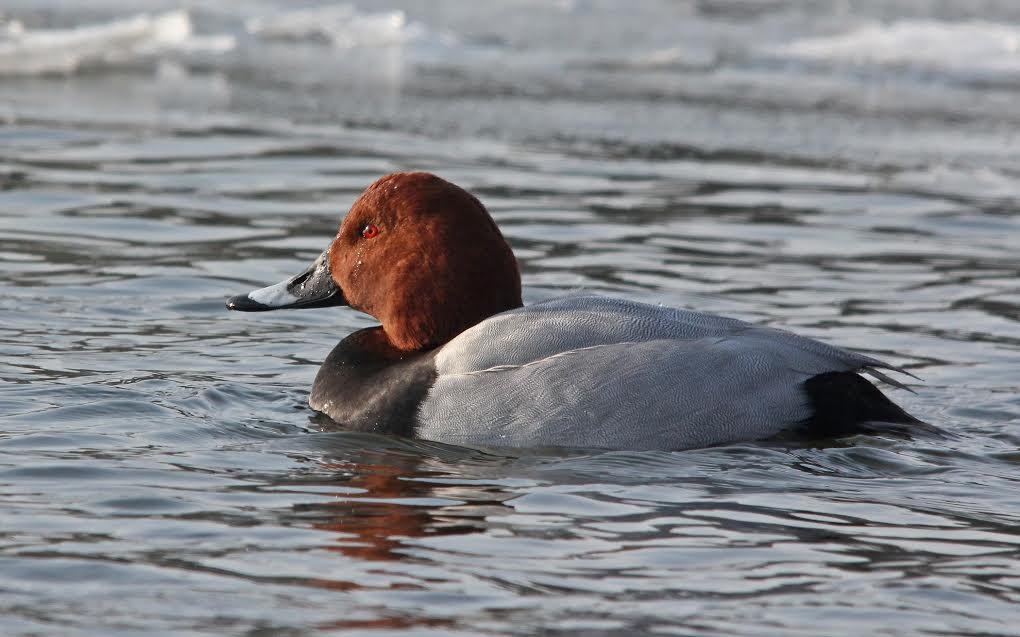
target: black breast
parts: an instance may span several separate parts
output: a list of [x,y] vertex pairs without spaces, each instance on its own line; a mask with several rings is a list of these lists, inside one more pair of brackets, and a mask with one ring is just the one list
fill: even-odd
[[413,436],[419,407],[437,378],[434,359],[437,350],[422,352],[403,352],[392,347],[380,327],[362,329],[352,334],[339,343],[328,356],[317,374],[309,400],[310,406],[350,430]]

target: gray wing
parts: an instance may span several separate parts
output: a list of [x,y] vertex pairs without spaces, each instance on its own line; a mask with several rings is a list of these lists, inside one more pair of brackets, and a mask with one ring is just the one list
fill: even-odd
[[514,446],[553,445],[642,449],[678,449],[766,437],[811,416],[802,383],[810,377],[828,371],[859,371],[890,367],[879,361],[790,333],[718,316],[599,297],[572,297],[529,306],[491,318],[454,339],[436,357],[438,376],[420,410],[419,436],[459,444]]

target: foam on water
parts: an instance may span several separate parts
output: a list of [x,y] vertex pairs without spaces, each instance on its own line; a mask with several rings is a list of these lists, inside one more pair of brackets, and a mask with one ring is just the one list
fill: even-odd
[[889,67],[949,73],[979,79],[1020,79],[1020,27],[984,21],[946,22],[935,20],[901,20],[890,24],[871,24],[837,35],[805,38],[767,48],[766,53],[781,58],[815,63],[869,67]]
[[143,14],[98,24],[83,25],[65,29],[28,29],[18,20],[9,21],[0,33],[0,75],[32,75],[74,72],[82,68],[92,66],[119,66],[145,60],[166,53],[220,52],[232,49],[235,43],[233,37],[228,35],[208,36],[195,36],[189,12],[178,10],[153,15]]
[[404,11],[360,12],[350,5],[345,4],[287,11],[273,16],[251,18],[245,23],[249,33],[269,40],[302,41],[310,38],[324,40],[339,48],[398,45],[420,38],[426,34],[425,26],[408,20]]

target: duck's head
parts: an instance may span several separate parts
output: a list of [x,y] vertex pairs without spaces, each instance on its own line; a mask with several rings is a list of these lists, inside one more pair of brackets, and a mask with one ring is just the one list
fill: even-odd
[[377,318],[392,346],[407,351],[428,349],[445,343],[464,330],[490,316],[522,305],[520,275],[514,255],[485,207],[467,191],[432,174],[422,172],[394,173],[377,180],[362,193],[342,222],[332,243],[307,270],[281,283],[230,298],[227,308],[242,311],[262,311],[290,308],[309,308],[347,305]]

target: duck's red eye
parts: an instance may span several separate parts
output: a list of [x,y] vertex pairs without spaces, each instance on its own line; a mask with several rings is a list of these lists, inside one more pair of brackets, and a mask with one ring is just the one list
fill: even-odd
[[375,225],[369,224],[362,228],[361,232],[361,236],[366,239],[370,239],[373,238],[379,234],[379,229]]

